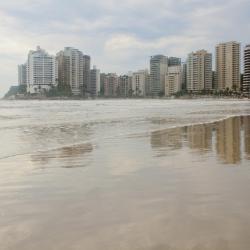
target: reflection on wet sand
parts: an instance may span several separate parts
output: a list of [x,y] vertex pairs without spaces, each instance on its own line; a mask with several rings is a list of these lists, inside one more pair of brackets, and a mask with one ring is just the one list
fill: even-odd
[[187,140],[191,149],[197,149],[201,151],[211,150],[212,140],[212,130],[211,126],[205,124],[203,125],[198,125],[188,126],[186,130],[187,138]]
[[[243,117],[232,117],[218,122],[206,124],[201,124],[177,128],[168,129],[166,130],[153,132],[151,135],[151,144],[152,148],[160,151],[170,149],[179,149],[187,145],[191,149],[200,151],[198,153],[210,151],[211,152],[215,148],[219,159],[228,164],[235,164],[241,161],[242,154],[245,153],[245,157],[249,158],[250,152],[250,116]],[[244,139],[244,152],[241,147],[241,143]],[[213,148],[213,143],[217,144]],[[245,133],[242,136],[241,131]]]
[[80,167],[84,166],[85,155],[93,151],[93,147],[91,143],[86,143],[84,144],[74,145],[51,150],[47,151],[43,151],[35,154],[31,156],[32,163],[33,162],[42,165],[52,163],[53,167],[55,165],[57,166],[69,168]]
[[241,158],[240,145],[240,123],[241,125],[240,117],[234,117],[222,121],[216,124],[216,132],[217,136],[216,145],[217,152],[220,158],[222,159],[227,163],[231,163],[235,164],[239,162],[240,162]]
[[248,159],[250,159],[250,116],[245,116],[247,117],[243,117],[244,134],[244,140],[245,138],[244,144],[245,152]]
[[151,136],[151,143],[152,147],[157,147],[162,148],[166,147],[170,149],[178,149],[182,147],[182,140],[183,128],[171,128],[173,129],[169,129],[160,131],[153,132]]

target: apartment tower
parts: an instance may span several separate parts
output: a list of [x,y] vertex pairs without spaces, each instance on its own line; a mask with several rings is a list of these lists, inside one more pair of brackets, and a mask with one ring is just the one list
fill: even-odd
[[166,76],[165,89],[165,96],[170,96],[180,91],[182,86],[182,66],[180,65],[176,65],[178,66],[172,66],[168,67],[168,72]]
[[190,53],[188,56],[187,63],[187,90],[190,91],[197,92],[205,90],[211,90],[212,88],[212,54],[207,52],[206,50],[198,50],[200,51]]
[[250,44],[246,46],[244,50],[244,68],[243,85],[243,92],[244,94],[249,96],[250,94]]
[[230,89],[239,90],[240,88],[240,43],[233,41],[232,42],[222,43],[218,44],[216,47],[216,88],[219,90],[223,90]]
[[132,87],[133,95],[139,97],[144,97],[146,94],[146,89],[148,78],[148,74],[149,76],[148,70],[140,70],[138,71],[133,73],[132,80]]
[[70,47],[65,47],[64,50],[57,53],[58,73],[58,82],[59,86],[63,87],[68,85],[72,88],[71,89],[73,95],[79,95],[81,94],[81,90],[83,86],[83,53],[77,49]]
[[82,95],[84,95],[85,96],[88,91],[89,94],[91,90],[90,81],[90,77],[91,71],[90,73],[91,65],[91,60],[90,56],[86,55],[83,55],[83,82]]
[[57,65],[55,57],[49,54],[38,46],[36,50],[34,52],[33,50],[29,52],[28,57],[26,68],[27,72],[26,78],[27,76],[27,92],[31,94],[35,94],[42,93],[49,91],[52,86],[56,86],[57,82]]
[[89,92],[91,96],[95,97],[100,95],[100,90],[101,92],[100,85],[100,70],[95,67],[97,66],[94,66],[92,70],[91,68],[90,75],[90,92]]
[[22,85],[26,85],[27,83],[27,65],[26,63],[24,64],[18,65],[18,82],[19,86]]
[[110,73],[103,76],[104,92],[104,96],[107,97],[115,97],[117,96],[118,84],[118,76],[114,73]]

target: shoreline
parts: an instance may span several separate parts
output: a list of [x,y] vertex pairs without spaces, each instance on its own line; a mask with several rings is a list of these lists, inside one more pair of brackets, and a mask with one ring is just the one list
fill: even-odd
[[238,100],[250,100],[250,97],[246,97],[226,96],[218,96],[200,95],[190,96],[186,95],[188,96],[174,97],[95,97],[91,97],[87,98],[81,97],[42,97],[44,96],[38,97],[39,96],[33,97],[18,97],[14,96],[7,98],[1,98],[0,100],[3,101],[30,101],[34,100],[45,101],[51,100],[66,101],[92,101],[99,100],[188,100],[205,99],[226,100],[231,100],[229,99]]
[[[238,115],[229,115],[225,117],[209,121],[199,122],[190,123],[182,125],[178,125],[165,128],[158,130],[154,130],[146,132],[143,132],[135,134],[131,134],[127,135],[129,139],[129,137],[133,136],[132,137],[136,136],[145,137],[150,137],[152,133],[163,134],[174,129],[182,129],[188,127],[198,126],[201,125],[208,126],[212,126],[216,125],[216,123],[222,122],[232,118],[239,118],[250,117],[250,114],[242,114]],[[84,144],[91,143],[91,141],[85,141],[81,142],[72,144],[65,144],[59,147],[47,148],[49,149],[29,152],[19,154],[9,155],[2,157],[0,157],[0,161],[6,159],[29,155],[39,152],[40,153],[57,150],[63,147],[73,147],[78,146]],[[112,137],[116,139],[117,136]],[[111,139],[110,136],[109,139]]]

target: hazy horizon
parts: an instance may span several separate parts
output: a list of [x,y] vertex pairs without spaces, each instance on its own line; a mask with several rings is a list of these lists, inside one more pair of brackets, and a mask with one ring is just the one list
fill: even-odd
[[220,42],[235,40],[241,42],[242,46],[250,42],[249,34],[243,31],[250,30],[250,2],[246,0],[217,1],[185,0],[176,1],[170,0],[157,0],[153,1],[131,0],[121,3],[116,0],[98,1],[86,1],[74,0],[70,1],[28,0],[19,1],[15,0],[7,2],[0,0],[0,37],[1,55],[0,59],[1,69],[1,81],[0,96],[3,96],[11,85],[17,84],[17,65],[25,62],[27,58],[27,53],[38,45],[50,53],[54,54],[65,47],[70,46],[80,49],[83,53],[91,56],[91,63],[96,65],[103,72],[111,72],[124,73],[135,70],[148,68],[150,56],[158,53],[170,56],[177,56],[185,60],[187,53],[200,49],[205,49],[214,54],[214,46]]

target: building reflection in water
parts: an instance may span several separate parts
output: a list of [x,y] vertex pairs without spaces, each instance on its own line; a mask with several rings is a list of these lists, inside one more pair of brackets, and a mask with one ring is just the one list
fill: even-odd
[[250,116],[245,116],[247,117],[243,117],[243,121],[244,135],[244,147],[247,158],[250,159]]
[[151,143],[152,147],[157,147],[162,148],[166,147],[170,149],[180,149],[182,146],[182,136],[184,128],[182,127],[178,128],[176,128],[168,129],[160,131],[153,132],[151,138]]
[[[44,168],[51,166],[56,167],[72,168],[77,167],[84,167],[87,163],[87,158],[93,150],[92,144],[85,141],[90,141],[90,139],[92,132],[90,128],[85,124],[71,124],[65,122],[65,124],[47,124],[30,126],[28,130],[21,134],[20,140],[25,142],[28,149],[30,145],[30,159],[32,163],[39,167]],[[33,148],[33,145],[36,145],[36,148]]]
[[211,150],[212,144],[212,129],[210,125],[204,124],[200,124],[198,125],[188,126],[186,130],[187,131],[186,136],[187,134],[187,140],[191,149],[196,149],[202,152],[209,150]]
[[[219,159],[228,164],[236,164],[240,162],[242,157],[241,146],[241,141],[244,142],[245,157],[249,160],[250,150],[250,116],[246,116],[242,117],[232,117],[218,122],[207,124],[201,124],[177,128],[168,129],[166,130],[153,132],[151,135],[151,147],[157,151],[166,151],[170,149],[174,150],[178,150],[186,145],[196,153],[209,152],[215,149]],[[213,148],[213,141],[215,145]]]
[[234,164],[240,162],[241,158],[240,145],[240,117],[232,117],[217,123],[216,124],[216,146],[217,152],[220,158],[224,160],[227,163],[232,163]]
[[32,155],[31,158],[32,162],[33,162],[41,166],[50,165],[58,167],[71,168],[80,167],[84,167],[85,165],[84,163],[86,159],[86,154],[93,152],[93,148],[92,144],[88,143],[83,143],[85,144],[81,144],[63,147],[46,151],[42,151]]

